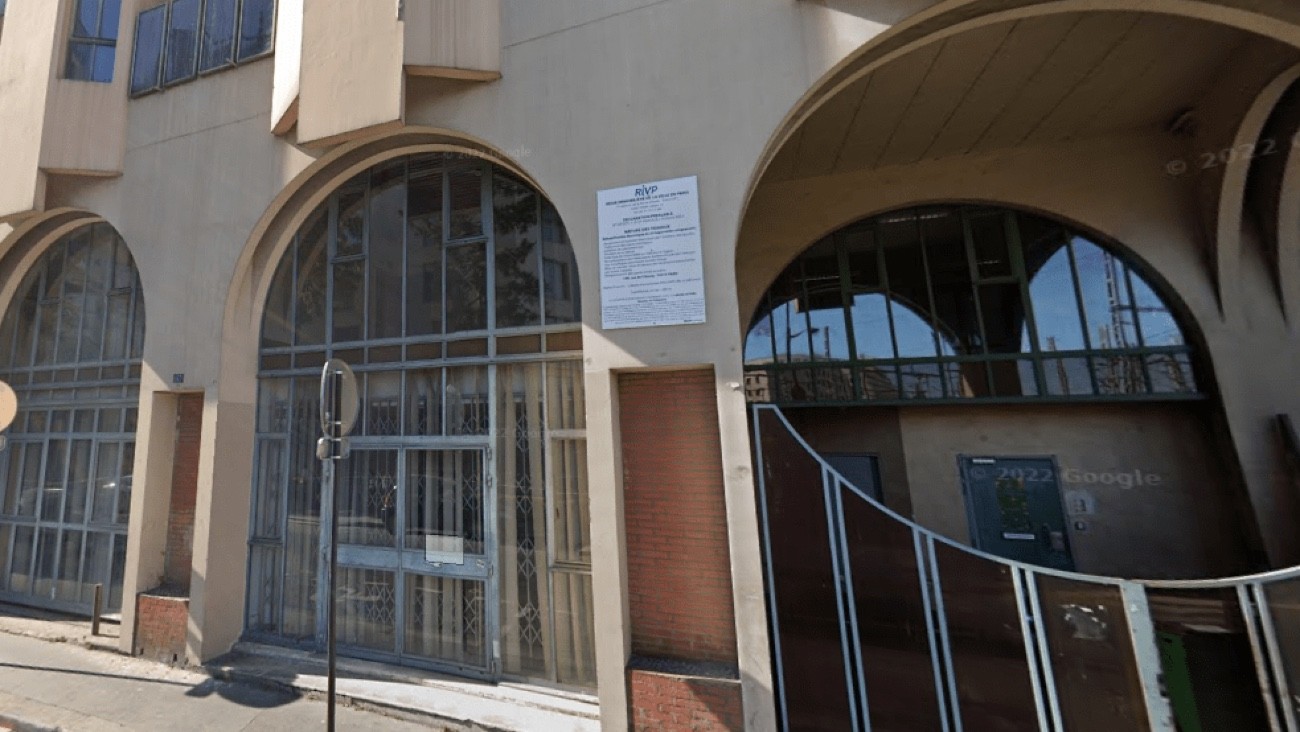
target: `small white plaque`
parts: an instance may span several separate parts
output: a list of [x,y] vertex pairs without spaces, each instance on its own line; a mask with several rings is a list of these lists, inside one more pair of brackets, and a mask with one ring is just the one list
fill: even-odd
[[429,563],[464,565],[464,538],[459,536],[426,535],[425,561]]
[[599,191],[597,195],[598,215],[602,327],[606,329],[630,328],[704,323],[706,319],[698,181],[694,176]]
[[1002,536],[1004,540],[1023,541],[1033,541],[1037,538],[1035,534],[1030,533],[1008,532],[1003,532]]

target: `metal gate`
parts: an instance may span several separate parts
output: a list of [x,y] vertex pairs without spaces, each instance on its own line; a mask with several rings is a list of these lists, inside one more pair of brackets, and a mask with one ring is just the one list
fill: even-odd
[[[1300,569],[1215,581],[1170,582],[1117,580],[1031,566],[998,558],[945,539],[890,511],[848,482],[808,446],[774,405],[755,405],[752,417],[779,716],[786,730],[1041,730],[1051,732],[1196,729],[1230,729],[1299,732],[1300,700]],[[1169,652],[1163,669],[1156,638],[1219,639],[1215,650],[1174,669]],[[1244,694],[1227,696],[1211,687],[1225,678],[1239,682]],[[1177,688],[1162,688],[1162,675],[1188,680]],[[1235,662],[1243,667],[1240,674],[1223,674]]]
[[[497,552],[492,506],[495,500],[486,445],[415,440],[396,445],[389,441],[359,439],[350,457],[339,465],[339,517],[338,642],[351,654],[446,669],[464,675],[495,678],[500,672],[490,640],[497,637],[497,596],[493,560]],[[322,531],[322,552],[328,552],[328,531]]]

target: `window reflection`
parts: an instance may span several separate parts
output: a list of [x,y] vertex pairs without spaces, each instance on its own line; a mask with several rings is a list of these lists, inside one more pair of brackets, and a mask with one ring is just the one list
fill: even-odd
[[769,371],[766,377],[747,379],[751,399],[782,401],[1123,397],[1197,393],[1190,354],[1177,321],[1155,289],[1118,254],[1047,219],[999,209],[976,207],[934,207],[894,213],[845,228],[811,247],[782,273],[766,294],[745,341],[745,361],[752,372]]

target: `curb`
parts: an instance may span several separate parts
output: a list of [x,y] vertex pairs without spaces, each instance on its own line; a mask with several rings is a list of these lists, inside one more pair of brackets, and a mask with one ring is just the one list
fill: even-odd
[[[416,709],[336,691],[336,702],[338,706],[381,714],[394,719],[420,724],[437,724],[429,728],[446,732],[516,732],[508,728],[482,725],[475,722],[447,717],[434,712]],[[327,700],[327,692],[255,673],[241,671],[231,666],[209,664],[197,668],[206,672],[215,680],[254,686],[268,690],[285,692],[309,699],[323,701]]]

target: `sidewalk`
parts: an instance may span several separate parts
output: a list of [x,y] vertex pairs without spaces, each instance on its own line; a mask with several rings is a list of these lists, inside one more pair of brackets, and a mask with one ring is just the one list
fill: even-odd
[[[167,729],[246,730],[322,727],[324,718],[325,666],[323,656],[252,644],[237,644],[235,651],[201,668],[180,669],[117,653],[118,626],[105,622],[98,636],[90,636],[88,621],[0,603],[0,732],[8,721],[20,730],[163,730]],[[350,659],[339,659],[339,730],[380,730],[439,729],[450,730],[592,732],[599,730],[598,707],[593,697],[540,690],[512,684],[490,684]]]
[[[213,679],[207,674],[71,645],[0,632],[0,729],[10,726],[21,732],[43,732],[50,730],[101,732],[176,730],[245,731],[323,728],[326,704],[293,692]],[[403,721],[367,711],[340,707],[337,719],[337,729],[408,732],[430,728],[426,725]]]

